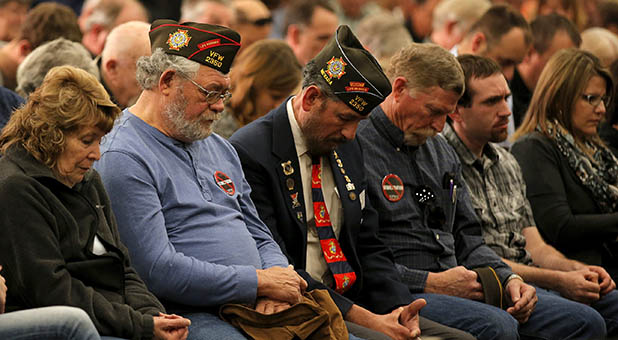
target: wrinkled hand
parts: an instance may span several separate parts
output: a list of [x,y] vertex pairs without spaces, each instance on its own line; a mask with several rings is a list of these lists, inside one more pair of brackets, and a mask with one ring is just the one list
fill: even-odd
[[[0,314],[3,314],[5,310],[6,298],[8,288],[7,288],[5,279],[0,275]],[[0,271],[2,270],[2,266],[0,264]]]
[[512,279],[507,283],[506,289],[513,304],[514,305],[505,310],[521,323],[527,322],[538,300],[535,288],[518,279]]
[[287,302],[291,304],[295,304],[301,301],[302,295],[307,287],[307,282],[295,272],[293,268],[290,266],[286,268],[280,267],[272,267],[264,270],[260,269],[256,270],[258,279],[258,286],[257,293],[258,297],[267,297],[276,300]]
[[171,315],[167,314],[159,313],[159,316],[153,317],[154,321],[154,339],[159,340],[185,340],[188,335],[188,328],[191,323],[190,320],[174,314]]
[[586,268],[598,274],[598,282],[600,286],[600,292],[601,296],[605,295],[612,291],[616,288],[616,284],[614,281],[604,268],[599,266],[590,265]]
[[598,300],[599,301],[601,288],[598,282],[599,280],[599,274],[586,268],[562,273],[559,290],[561,295],[569,299],[583,303],[588,305]]
[[427,304],[424,299],[418,299],[404,307],[400,307],[385,315],[378,315],[374,314],[369,328],[379,331],[387,335],[394,340],[408,340],[417,339],[420,335],[419,318],[418,311]]
[[427,278],[425,292],[443,294],[476,300],[483,301],[484,297],[482,286],[477,280],[477,273],[473,271],[469,270],[462,266],[458,266],[437,274],[430,272]]
[[272,314],[280,312],[285,310],[293,306],[288,303],[283,301],[275,300],[268,298],[258,298],[256,303],[255,310],[260,313],[265,314]]

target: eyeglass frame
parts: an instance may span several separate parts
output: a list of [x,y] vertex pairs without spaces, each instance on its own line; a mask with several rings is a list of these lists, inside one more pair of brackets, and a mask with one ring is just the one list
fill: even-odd
[[589,104],[595,108],[599,106],[602,101],[606,109],[609,105],[611,101],[611,97],[606,95],[602,96],[591,94],[581,94],[582,98],[588,102],[588,104]]
[[214,105],[220,100],[222,100],[224,104],[228,103],[232,96],[232,93],[226,88],[224,92],[220,91],[211,91],[207,90],[202,86],[196,82],[183,72],[176,72],[184,78],[188,80],[198,88],[200,92],[204,95],[206,102],[210,105]]

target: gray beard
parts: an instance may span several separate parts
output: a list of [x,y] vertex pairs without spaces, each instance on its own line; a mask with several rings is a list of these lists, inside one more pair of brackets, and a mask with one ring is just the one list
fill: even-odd
[[163,110],[163,114],[167,119],[171,126],[178,136],[185,140],[192,142],[207,138],[212,132],[212,125],[208,120],[215,118],[215,120],[219,118],[219,114],[215,113],[207,115],[203,115],[194,120],[187,120],[185,117],[185,111],[187,106],[187,102],[182,92],[180,92],[179,95],[178,100],[171,103]]

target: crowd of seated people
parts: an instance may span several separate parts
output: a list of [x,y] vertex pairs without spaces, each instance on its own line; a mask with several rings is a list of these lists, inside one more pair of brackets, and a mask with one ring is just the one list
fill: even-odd
[[0,339],[162,339],[178,340],[315,339],[389,340],[428,339],[618,339],[618,99],[618,3],[614,0],[581,1],[577,0],[176,0],[167,2],[138,0],[92,0],[76,1],[0,0]]

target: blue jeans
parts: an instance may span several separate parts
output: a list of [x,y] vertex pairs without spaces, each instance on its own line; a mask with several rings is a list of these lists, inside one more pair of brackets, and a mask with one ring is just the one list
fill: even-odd
[[421,311],[421,315],[442,324],[469,332],[480,340],[514,340],[520,337],[527,339],[595,339],[603,338],[605,334],[605,322],[598,312],[588,306],[562,298],[543,289],[537,288],[538,303],[528,322],[521,325],[508,313],[498,308],[484,303],[451,296],[436,294],[414,294],[414,298],[425,298],[428,304]]
[[[615,290],[604,296],[598,301],[592,304],[591,307],[597,311],[601,316],[604,319],[608,336],[614,337],[618,335],[618,291]],[[558,295],[558,293],[552,291],[550,292]]]
[[4,314],[0,314],[0,339],[25,340],[51,339],[54,340],[96,340],[100,339],[97,331],[87,314],[82,310],[77,308],[64,306],[55,306],[11,312]]

